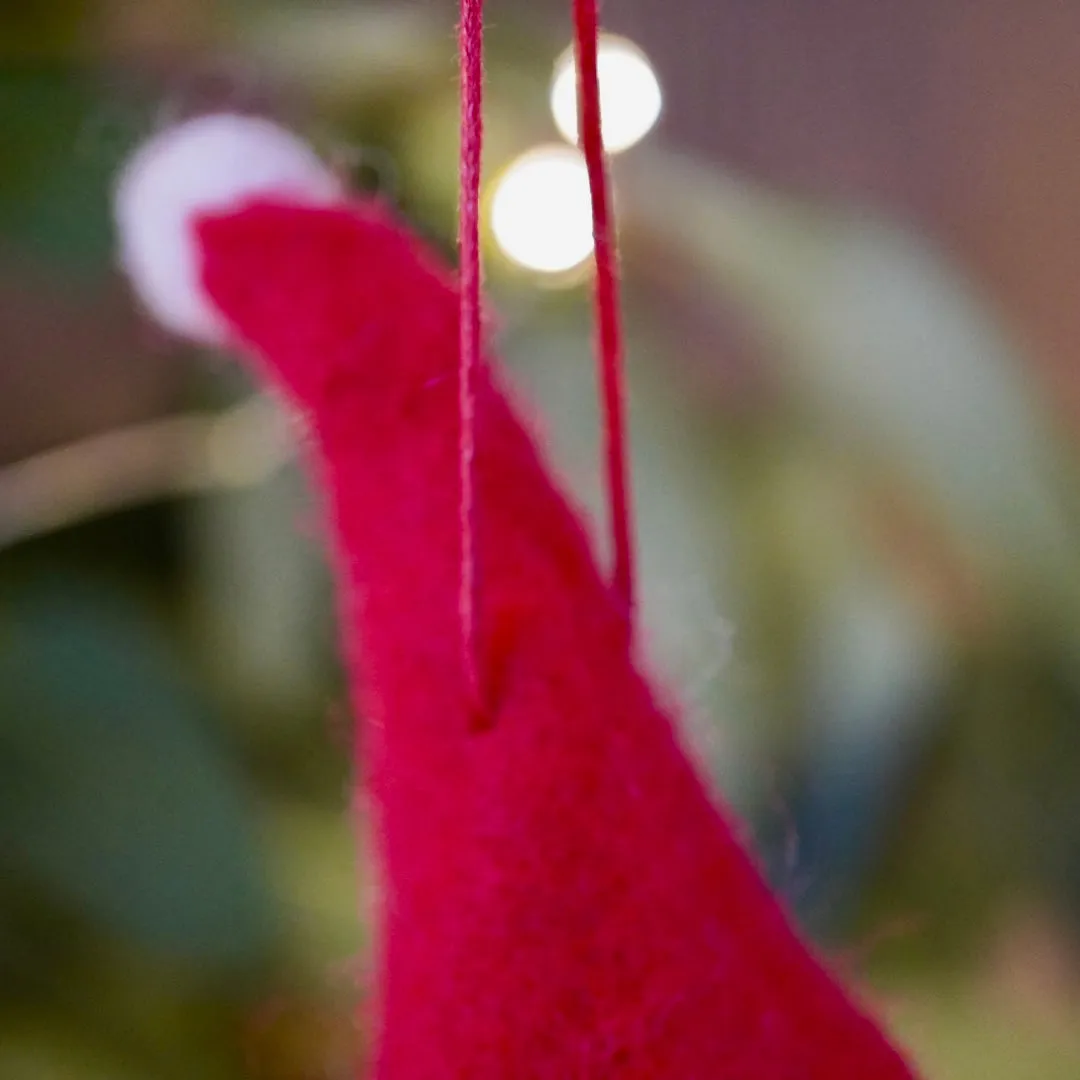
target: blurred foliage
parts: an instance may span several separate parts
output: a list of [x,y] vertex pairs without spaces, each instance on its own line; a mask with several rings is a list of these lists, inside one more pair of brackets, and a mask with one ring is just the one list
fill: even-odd
[[[810,205],[647,145],[618,166],[627,275],[634,457],[646,627],[655,664],[684,710],[688,737],[720,788],[750,822],[769,872],[810,931],[872,973],[932,1078],[1061,1080],[1080,1071],[1073,939],[1080,921],[1080,809],[1077,660],[1080,637],[1076,441],[1054,428],[1013,336],[930,240],[846,207]],[[222,490],[185,498],[169,494],[0,552],[0,1076],[11,1080],[198,1077],[285,1080],[344,1076],[363,1047],[368,890],[363,813],[350,792],[350,723],[335,659],[332,594],[309,498],[295,466],[245,470],[252,447],[231,445]],[[205,99],[241,105],[256,82],[363,184],[391,198],[446,252],[453,245],[457,103],[450,26],[409,5],[220,4],[167,63],[145,46],[150,7],[126,40],[116,6],[53,3],[3,12],[0,84],[0,254],[10,267],[30,259],[60,276],[109,274],[108,189],[118,161],[155,119],[192,106],[204,90],[178,76],[205,55],[226,56]],[[587,291],[541,289],[490,251],[489,275],[502,315],[501,350],[542,417],[553,455],[595,522],[602,513]],[[561,41],[551,25],[504,17],[491,34],[487,168],[493,177],[518,150],[552,137],[544,84]],[[216,363],[192,372],[187,402],[223,412],[253,392],[235,371]],[[1046,934],[1015,946],[1018,907],[1040,912]],[[905,927],[893,940],[862,947],[898,921]],[[107,50],[91,27],[113,25]],[[159,17],[155,50],[170,36]]]
[[8,890],[38,890],[113,934],[125,935],[148,948],[208,966],[251,967],[265,958],[272,939],[268,894],[255,860],[249,808],[241,800],[236,771],[218,744],[220,721],[177,666],[177,658],[155,622],[116,592],[71,581],[25,581],[19,593],[5,598],[0,636],[0,710],[6,718],[0,737],[0,864]]
[[0,70],[0,128],[5,134],[5,152],[0,168],[0,232],[6,245],[67,266],[88,264],[99,271],[111,258],[112,242],[107,199],[110,182],[127,146],[132,145],[135,138],[130,121],[123,139],[115,126],[106,126],[105,104],[88,74],[51,62]]
[[86,6],[78,0],[46,0],[33,4],[22,4],[9,0],[0,10],[0,56],[10,62],[56,58],[69,59],[79,43],[85,26]]

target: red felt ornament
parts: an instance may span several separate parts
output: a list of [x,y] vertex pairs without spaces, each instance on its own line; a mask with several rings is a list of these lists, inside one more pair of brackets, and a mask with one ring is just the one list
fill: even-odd
[[912,1074],[896,1050],[799,939],[680,746],[675,728],[635,663],[628,632],[629,546],[613,587],[597,568],[588,539],[521,423],[493,365],[480,353],[478,261],[466,260],[464,313],[459,283],[384,207],[345,196],[304,147],[265,121],[220,115],[196,120],[154,139],[129,166],[117,192],[124,260],[148,308],[173,328],[233,346],[307,418],[313,474],[325,500],[340,587],[346,658],[364,731],[364,768],[375,800],[381,872],[379,1015],[375,1077],[384,1080],[910,1080]]

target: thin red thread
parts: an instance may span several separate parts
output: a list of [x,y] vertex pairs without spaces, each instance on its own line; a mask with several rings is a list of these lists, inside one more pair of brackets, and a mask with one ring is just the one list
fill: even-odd
[[604,446],[614,559],[612,588],[632,627],[635,598],[635,573],[631,531],[631,515],[625,408],[624,366],[617,257],[612,233],[609,178],[602,133],[598,67],[599,24],[596,0],[574,0],[573,9],[578,85],[580,143],[586,161],[591,193],[596,275],[594,299],[598,334],[597,356],[604,428]]
[[460,263],[459,453],[459,515],[460,551],[459,620],[463,668],[474,706],[480,703],[476,624],[477,566],[475,476],[475,377],[481,354],[481,263],[479,241],[479,208],[483,130],[483,0],[461,0],[459,39],[461,94],[459,241]]

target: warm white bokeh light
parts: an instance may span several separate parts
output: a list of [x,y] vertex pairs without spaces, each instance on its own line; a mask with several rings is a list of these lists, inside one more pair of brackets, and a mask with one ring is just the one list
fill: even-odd
[[[644,53],[627,39],[611,35],[602,35],[597,58],[602,120],[602,131],[606,148],[613,153],[625,150],[641,140],[656,124],[662,110],[662,93],[655,71]],[[561,134],[574,145],[578,140],[577,70],[572,48],[562,55],[556,65],[551,90],[551,108],[555,122]]]
[[593,248],[590,190],[587,171],[582,155],[574,148],[555,145],[538,147],[514,161],[498,180],[491,203],[491,227],[498,245],[511,260],[528,269],[546,273],[562,273],[577,267],[589,257]]

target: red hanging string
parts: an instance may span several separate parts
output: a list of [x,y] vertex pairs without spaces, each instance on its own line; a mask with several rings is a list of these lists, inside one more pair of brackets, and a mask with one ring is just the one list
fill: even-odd
[[[617,261],[611,227],[609,182],[602,133],[597,57],[599,29],[596,0],[573,0],[575,44],[577,59],[581,142],[590,181],[596,272],[595,295],[598,341],[597,357],[604,424],[604,447],[614,560],[612,588],[632,627],[635,593],[625,409],[624,368]],[[461,96],[459,242],[460,257],[459,466],[459,515],[461,550],[459,621],[463,667],[474,704],[480,704],[477,646],[477,561],[474,459],[475,447],[475,374],[481,359],[481,265],[479,241],[479,204],[483,134],[483,0],[462,0],[459,37]]]
[[599,376],[604,424],[604,446],[614,559],[612,590],[626,612],[631,629],[635,599],[635,574],[630,522],[631,516],[625,412],[624,368],[617,260],[612,233],[608,170],[602,135],[598,67],[599,26],[596,0],[573,0],[575,46],[577,61],[580,141],[588,171],[591,193],[596,273],[595,282],[595,308],[597,323]]
[[477,568],[474,458],[475,444],[475,376],[481,356],[481,263],[479,241],[479,205],[483,133],[483,0],[462,0],[459,33],[461,92],[459,243],[460,258],[459,465],[460,582],[459,587],[459,621],[463,667],[474,706],[480,705],[476,620]]

